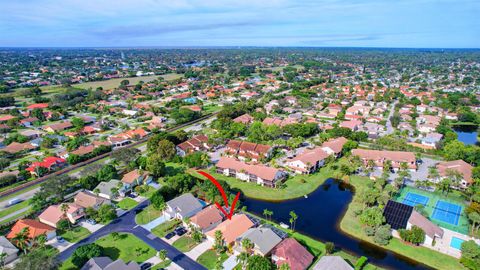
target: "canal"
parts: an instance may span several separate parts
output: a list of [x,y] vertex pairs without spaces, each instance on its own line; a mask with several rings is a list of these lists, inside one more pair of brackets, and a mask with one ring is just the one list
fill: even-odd
[[431,269],[407,258],[393,253],[380,248],[367,242],[353,238],[343,233],[340,229],[338,225],[348,205],[352,199],[353,194],[353,190],[351,186],[329,178],[324,184],[306,198],[301,198],[279,202],[275,202],[259,200],[248,198],[244,198],[243,205],[247,206],[247,210],[260,216],[264,215],[262,210],[267,209],[273,211],[272,219],[278,222],[289,224],[289,214],[293,209],[298,216],[295,230],[324,242],[333,242],[336,247],[358,256],[364,256],[368,257],[370,262],[378,266],[390,269]]

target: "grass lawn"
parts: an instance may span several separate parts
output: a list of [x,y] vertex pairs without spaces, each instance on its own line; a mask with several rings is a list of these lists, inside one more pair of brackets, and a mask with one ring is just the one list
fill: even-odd
[[116,205],[122,209],[127,210],[129,210],[133,208],[138,205],[138,202],[137,202],[131,198],[127,198],[129,197],[123,199]]
[[169,266],[172,262],[170,260],[166,259],[165,261],[153,266],[151,269],[152,270],[157,270],[165,268]]
[[89,82],[78,84],[73,85],[74,87],[79,88],[86,89],[90,88],[95,89],[98,87],[103,87],[103,89],[111,89],[115,88],[119,86],[122,80],[128,80],[132,84],[136,84],[141,81],[145,82],[149,82],[161,77],[165,78],[165,80],[172,80],[177,79],[182,77],[184,75],[172,73],[170,74],[160,75],[156,75],[137,77],[131,77],[119,78],[101,81]]
[[182,252],[187,252],[191,250],[196,246],[197,246],[197,243],[189,236],[184,235],[175,241],[172,245],[176,248]]
[[137,224],[143,225],[148,223],[154,220],[159,217],[162,213],[161,211],[154,209],[152,205],[149,205],[139,213],[136,215],[135,219]]
[[155,193],[156,189],[148,185],[144,185],[143,188],[145,190],[141,190],[144,191],[138,194],[143,197],[149,198]]
[[27,200],[26,200],[11,206],[1,211],[0,212],[0,218],[4,217],[15,212],[20,210],[24,208],[30,208],[30,207]]
[[161,238],[165,236],[167,234],[172,231],[180,224],[181,224],[181,221],[176,219],[172,219],[174,220],[167,221],[163,223],[152,229],[152,233]]
[[[141,263],[152,257],[156,255],[156,251],[150,247],[144,242],[133,235],[126,233],[121,233],[119,239],[114,240],[112,236],[108,235],[94,242],[104,248],[104,256],[108,256],[113,260],[121,259],[125,262],[134,261],[138,263]],[[60,269],[66,270],[75,269],[77,268],[72,264],[70,257],[62,266]]]
[[65,231],[59,232],[59,235],[65,239],[67,241],[71,243],[73,243],[77,242],[82,239],[90,235],[90,231],[87,230],[87,229],[80,226],[78,226],[71,229]]
[[[435,269],[443,269],[447,270],[452,269],[465,269],[458,260],[453,257],[446,255],[424,247],[416,247],[405,244],[398,239],[392,238],[389,244],[383,248],[390,250],[423,263]],[[354,195],[353,199],[348,208],[340,224],[341,229],[348,234],[362,240],[375,244],[372,239],[365,234],[363,228],[356,217],[354,215],[354,211],[363,207],[358,196]],[[357,194],[361,194],[363,190],[367,188],[367,183],[371,180],[366,177],[352,176],[350,179],[350,184],[354,186]]]
[[[225,181],[230,184],[231,187],[240,189],[244,195],[251,198],[269,200],[276,200],[280,201],[290,199],[301,197],[314,191],[329,178],[332,177],[332,171],[328,168],[321,168],[319,172],[311,175],[298,175],[289,178],[286,182],[286,187],[279,189],[264,187],[251,182],[245,182],[241,180],[216,173],[212,171],[208,172],[217,179]],[[204,177],[194,171],[190,170],[189,172],[193,175],[202,179],[204,179]]]
[[197,258],[197,262],[199,263],[208,269],[215,269],[215,267],[218,257],[219,257],[220,257],[222,262],[224,262],[229,257],[226,253],[222,253],[220,256],[218,256],[214,250],[208,250],[202,254]]

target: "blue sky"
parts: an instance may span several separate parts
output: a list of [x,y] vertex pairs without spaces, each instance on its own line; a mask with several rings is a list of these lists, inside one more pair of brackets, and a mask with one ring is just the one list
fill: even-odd
[[63,47],[130,46],[325,46],[381,47],[480,48],[480,0],[291,0],[136,0],[132,1],[118,0],[0,0],[0,47],[29,46]]

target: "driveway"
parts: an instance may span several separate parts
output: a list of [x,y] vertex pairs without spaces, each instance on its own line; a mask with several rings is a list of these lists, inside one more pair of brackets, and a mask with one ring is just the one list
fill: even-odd
[[54,238],[46,242],[46,244],[51,246],[57,249],[61,252],[63,251],[74,244],[69,242],[65,240],[62,243],[58,242],[56,238]]
[[223,266],[224,270],[231,270],[239,263],[236,260],[237,255],[235,254],[233,255],[231,255],[225,262],[224,260]]
[[211,248],[213,244],[212,242],[208,240],[204,240],[203,242],[198,245],[188,252],[184,253],[193,260],[195,260],[202,254]]
[[119,232],[130,233],[134,235],[156,250],[159,251],[163,249],[167,250],[167,257],[173,262],[185,269],[200,270],[207,269],[188,257],[183,253],[148,231],[135,223],[135,212],[145,208],[149,203],[149,201],[144,201],[122,216],[112,221],[110,224],[106,225],[95,232],[59,253],[57,257],[60,261],[64,261],[68,259],[76,249],[80,246],[94,242],[100,238],[114,232]]
[[162,215],[156,219],[144,225],[141,225],[141,226],[149,231],[150,231],[154,228],[168,220],[164,215]]
[[98,223],[94,225],[93,225],[89,223],[84,220],[80,222],[79,221],[79,225],[85,228],[91,232],[95,232],[102,228],[105,225]]

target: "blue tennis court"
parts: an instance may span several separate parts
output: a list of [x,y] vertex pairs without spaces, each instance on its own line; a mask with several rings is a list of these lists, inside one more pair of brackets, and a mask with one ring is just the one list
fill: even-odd
[[462,207],[458,205],[450,203],[445,201],[439,200],[436,204],[435,208],[433,212],[432,217],[434,219],[454,225],[458,225],[458,223],[462,209]]
[[417,205],[422,205],[426,206],[429,200],[429,198],[418,194],[409,192],[405,197],[402,202],[404,204],[414,207]]

